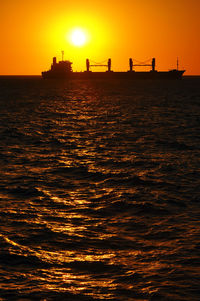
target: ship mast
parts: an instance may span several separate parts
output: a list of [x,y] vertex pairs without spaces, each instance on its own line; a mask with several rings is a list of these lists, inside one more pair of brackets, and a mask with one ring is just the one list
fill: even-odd
[[179,61],[177,56],[177,71],[179,68]]
[[62,55],[62,62],[64,59],[64,51],[61,51]]

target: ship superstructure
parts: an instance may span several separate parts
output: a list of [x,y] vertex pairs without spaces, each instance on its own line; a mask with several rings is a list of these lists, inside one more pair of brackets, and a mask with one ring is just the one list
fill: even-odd
[[44,78],[64,78],[69,77],[72,72],[72,62],[68,61],[69,60],[65,60],[59,61],[57,64],[57,60],[56,57],[53,57],[53,63],[51,65],[51,69],[47,71],[42,72],[43,79]]

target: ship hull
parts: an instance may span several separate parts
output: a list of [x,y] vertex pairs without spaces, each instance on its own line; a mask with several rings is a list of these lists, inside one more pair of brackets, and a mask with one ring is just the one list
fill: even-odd
[[42,72],[42,77],[45,79],[109,79],[123,79],[127,80],[148,79],[152,80],[161,79],[181,79],[184,72],[184,70],[180,70],[160,71],[138,72],[134,71],[122,72],[89,72],[60,72],[60,73],[49,70],[49,71]]

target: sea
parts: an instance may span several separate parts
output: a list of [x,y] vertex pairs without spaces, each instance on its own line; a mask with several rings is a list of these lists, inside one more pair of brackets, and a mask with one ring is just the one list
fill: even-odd
[[108,300],[123,301],[200,301],[200,121],[200,77],[186,77],[181,80],[109,80],[44,80],[40,77],[9,77],[0,77],[0,300],[35,300],[52,301],[56,300],[83,301]]

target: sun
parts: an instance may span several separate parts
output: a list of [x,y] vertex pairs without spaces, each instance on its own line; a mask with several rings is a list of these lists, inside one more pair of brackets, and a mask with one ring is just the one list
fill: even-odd
[[75,29],[74,29],[70,32],[69,39],[70,43],[75,46],[78,47],[84,46],[88,41],[88,37],[86,32],[83,29],[77,28]]

